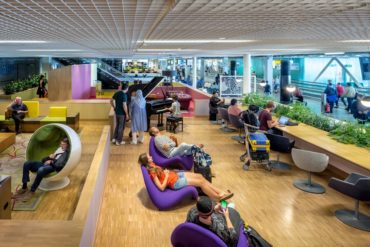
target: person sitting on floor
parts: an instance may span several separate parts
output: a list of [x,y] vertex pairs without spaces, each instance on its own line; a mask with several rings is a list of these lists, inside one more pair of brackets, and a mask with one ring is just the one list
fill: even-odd
[[170,108],[167,109],[171,112],[171,113],[169,117],[167,118],[171,123],[170,130],[171,128],[174,132],[176,129],[178,124],[177,123],[178,120],[182,118],[181,117],[180,104],[178,100],[178,95],[173,95],[172,98],[174,102],[172,104]]
[[7,107],[7,111],[8,110],[12,112],[12,117],[15,123],[15,130],[16,134],[20,134],[21,132],[21,127],[20,125],[23,120],[28,112],[28,107],[24,104],[23,103],[21,97],[17,96],[13,102]]
[[230,103],[230,106],[228,108],[228,114],[231,115],[239,117],[241,115],[242,111],[237,104],[237,99],[232,99]]
[[152,157],[145,153],[139,155],[138,163],[143,166],[147,169],[152,180],[159,190],[163,191],[167,188],[174,190],[178,190],[188,185],[193,186],[199,187],[205,194],[211,197],[216,200],[226,200],[232,197],[234,195],[229,191],[225,192],[217,188],[205,179],[201,174],[184,171],[180,170],[172,171],[168,170],[156,165],[153,161]]
[[180,155],[180,156],[189,155],[193,154],[193,151],[203,148],[203,144],[197,145],[192,144],[182,143],[178,145],[178,142],[176,137],[172,135],[169,137],[160,133],[159,129],[155,127],[151,127],[149,131],[149,135],[153,137],[154,137],[155,146],[162,154],[168,158]]
[[215,204],[210,198],[205,196],[199,197],[195,207],[191,208],[188,213],[186,221],[199,225],[213,232],[224,241],[226,245],[232,247],[237,246],[239,237],[239,230],[241,225],[244,225],[244,222],[241,218],[240,214],[234,209],[230,207],[222,208],[219,203]]
[[[42,161],[26,161],[23,166],[22,188],[16,192],[15,197],[16,199],[22,196],[22,200],[25,201],[29,200],[34,194],[36,190],[45,176],[53,172],[57,172],[61,171],[66,164],[68,160],[69,154],[69,146],[70,146],[68,138],[63,138],[60,143],[60,147],[52,154],[47,157],[43,158]],[[29,171],[37,173],[34,181],[31,187],[31,191],[28,191],[27,183],[30,181],[29,175]]]

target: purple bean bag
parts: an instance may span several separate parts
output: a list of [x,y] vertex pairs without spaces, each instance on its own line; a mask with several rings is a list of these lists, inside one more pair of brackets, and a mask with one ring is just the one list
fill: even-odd
[[152,157],[155,164],[162,167],[169,167],[167,166],[178,164],[182,166],[184,170],[191,170],[193,166],[193,157],[192,155],[182,156],[177,156],[169,158],[165,157],[155,146],[154,139],[154,137],[151,137],[149,145],[149,153]]
[[143,175],[145,185],[147,189],[150,198],[153,203],[159,210],[163,210],[168,209],[180,203],[183,199],[187,197],[191,197],[195,200],[198,196],[198,192],[194,186],[186,186],[182,189],[178,190],[165,189],[164,191],[160,191],[151,179],[149,174],[147,170],[144,166],[141,166],[141,170]]
[[[171,242],[174,247],[205,247],[203,246],[212,247],[227,247],[227,245],[215,234],[209,230],[195,224],[186,222],[177,226],[173,232],[171,236]],[[239,238],[238,242],[237,247],[248,247],[248,240],[247,236],[243,232],[243,225],[240,228]]]

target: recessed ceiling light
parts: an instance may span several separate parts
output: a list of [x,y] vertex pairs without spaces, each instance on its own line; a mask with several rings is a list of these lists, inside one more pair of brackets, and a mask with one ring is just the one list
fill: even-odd
[[138,41],[138,43],[143,43],[141,42],[148,43],[241,43],[250,42],[254,42],[254,40],[224,40],[219,39],[215,40],[150,40]]
[[0,40],[0,43],[7,43],[11,44],[15,43],[13,44],[22,43],[47,43],[47,41],[31,40]]
[[20,49],[17,51],[33,52],[79,52],[83,50],[78,49]]

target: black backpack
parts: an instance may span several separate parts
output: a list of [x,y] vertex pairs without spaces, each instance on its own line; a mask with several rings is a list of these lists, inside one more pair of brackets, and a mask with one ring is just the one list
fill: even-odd
[[248,239],[248,246],[251,247],[273,247],[272,245],[259,235],[259,234],[253,227],[249,226],[248,227],[245,232],[246,235],[247,233]]
[[[258,120],[256,116],[253,111],[248,110],[246,111],[245,111],[242,117],[244,122],[245,123],[249,125],[255,126],[258,127]],[[255,132],[255,129],[249,128],[250,133],[251,132]]]

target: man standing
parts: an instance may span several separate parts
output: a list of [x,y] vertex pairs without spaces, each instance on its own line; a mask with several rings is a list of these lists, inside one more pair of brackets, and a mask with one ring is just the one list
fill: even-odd
[[116,125],[112,141],[114,143],[117,145],[122,145],[126,143],[123,140],[123,136],[124,132],[125,122],[129,120],[129,117],[127,107],[127,98],[128,84],[123,84],[122,86],[121,82],[118,87],[118,91],[115,93],[110,101],[111,105],[113,108],[115,112]]
[[344,92],[344,87],[339,83],[338,82],[336,88],[337,92],[337,96],[339,97],[337,97],[336,106],[334,107],[338,108],[339,104],[339,98],[340,98],[344,105],[347,106],[346,102],[344,100],[344,96],[343,98]]
[[217,108],[225,102],[224,99],[220,99],[217,91],[215,91],[212,93],[212,97],[210,98],[209,107],[209,120],[212,121],[216,121],[217,119],[217,115],[218,111]]
[[26,105],[22,103],[22,101],[21,97],[17,96],[14,101],[14,102],[10,104],[7,108],[8,110],[12,112],[12,117],[15,123],[15,130],[16,134],[20,134],[21,132],[20,128],[20,124],[23,120],[28,112],[28,109]]

